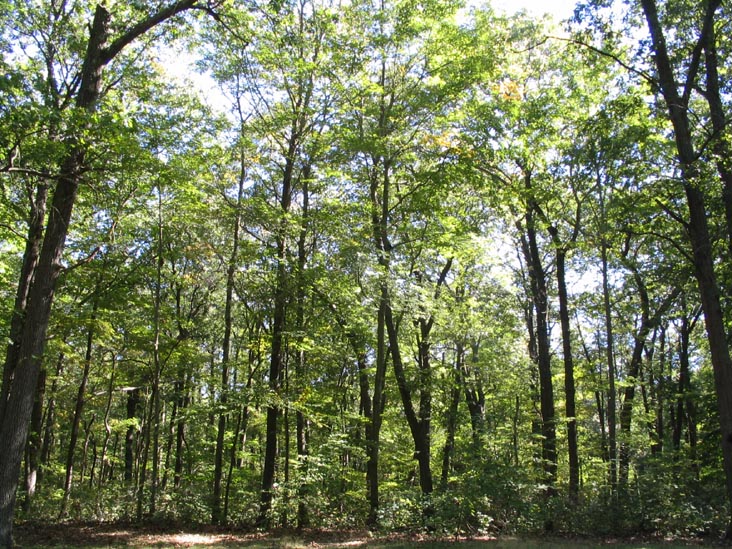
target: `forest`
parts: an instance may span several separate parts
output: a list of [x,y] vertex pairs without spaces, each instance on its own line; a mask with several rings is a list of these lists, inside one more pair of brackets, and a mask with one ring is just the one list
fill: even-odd
[[[5,350],[0,398],[0,547],[13,547],[13,525],[21,521],[175,521],[256,528],[370,529],[448,534],[554,532],[572,535],[647,535],[732,539],[732,13],[723,0],[585,0],[562,22],[455,0],[0,0],[0,328]],[[191,67],[181,75],[170,69],[174,60]]]

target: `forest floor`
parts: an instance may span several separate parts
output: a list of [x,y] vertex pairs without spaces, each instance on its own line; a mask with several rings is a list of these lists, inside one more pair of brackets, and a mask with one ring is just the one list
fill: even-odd
[[87,548],[120,547],[152,548],[185,547],[204,549],[215,549],[237,547],[254,549],[277,548],[291,549],[324,548],[404,549],[408,547],[474,549],[479,547],[493,549],[513,549],[526,548],[557,549],[567,547],[574,549],[592,547],[665,549],[681,547],[720,545],[713,540],[614,539],[524,538],[508,537],[440,538],[432,536],[394,535],[385,536],[373,535],[365,531],[325,531],[254,533],[221,528],[152,524],[67,523],[55,524],[23,523],[15,527],[15,540],[19,548],[31,549],[50,547],[83,547]]

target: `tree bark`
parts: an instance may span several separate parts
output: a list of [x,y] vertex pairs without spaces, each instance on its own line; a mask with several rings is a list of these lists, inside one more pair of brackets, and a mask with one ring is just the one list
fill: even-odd
[[37,488],[37,483],[39,478],[40,459],[42,448],[42,442],[41,431],[43,427],[43,408],[46,386],[46,370],[45,368],[40,371],[31,420],[30,430],[26,450],[25,466],[26,472],[26,491],[24,503],[24,512],[29,513],[31,509],[31,505]]
[[440,481],[440,489],[443,493],[447,491],[449,475],[452,463],[454,451],[458,409],[464,381],[462,375],[463,365],[465,358],[465,352],[464,345],[460,342],[456,342],[455,363],[452,373],[452,381],[450,393],[449,405],[446,418],[446,440],[443,448],[442,465]]
[[38,185],[32,204],[28,222],[28,234],[20,272],[20,277],[10,324],[9,338],[3,370],[2,385],[0,389],[0,425],[2,425],[5,409],[10,392],[16,366],[17,366],[24,326],[29,292],[34,272],[37,264],[43,237],[43,228],[48,190],[48,184]]
[[218,420],[216,446],[215,452],[212,515],[212,522],[216,525],[226,521],[226,517],[221,506],[221,486],[223,469],[224,447],[228,410],[229,375],[233,319],[232,317],[235,276],[238,265],[240,228],[241,222],[241,209],[246,179],[245,161],[242,153],[235,211],[231,253],[227,268],[226,291],[224,315],[224,333],[222,345],[221,380],[219,403],[221,409]]
[[[13,379],[2,400],[4,408],[0,422],[0,438],[3,442],[0,452],[0,547],[12,547],[12,527],[18,478],[30,420],[57,280],[62,267],[61,259],[85,163],[86,145],[72,134],[64,140],[68,153],[61,163],[37,263],[27,295],[28,299],[16,364],[5,363],[3,376],[9,368]],[[79,81],[75,104],[80,112],[92,113],[95,109],[100,95],[103,68],[134,40],[160,23],[194,6],[196,0],[180,0],[162,8],[152,15],[135,24],[108,45],[111,15],[104,5],[97,5],[92,23]],[[92,120],[89,116],[85,126],[90,129]]]
[[579,464],[574,371],[571,340],[571,334],[569,314],[569,307],[566,282],[565,269],[566,251],[558,246],[556,253],[556,267],[557,287],[559,302],[559,312],[562,336],[563,360],[564,360],[565,414],[567,425],[568,458],[569,472],[569,498],[571,502],[577,502],[579,494]]
[[[684,190],[689,211],[689,220],[686,226],[691,246],[694,270],[699,288],[714,376],[721,433],[721,443],[729,509],[727,539],[732,539],[732,360],[728,346],[719,287],[714,267],[714,258],[704,195],[699,183],[699,171],[689,118],[688,99],[679,95],[675,74],[668,53],[664,33],[659,18],[655,0],[641,0],[653,47],[655,64],[658,71],[660,88],[672,123]],[[714,25],[714,14],[721,4],[720,0],[708,0],[701,40],[703,44]],[[687,89],[697,80],[698,75],[691,71],[686,75]]]
[[601,258],[603,301],[605,321],[605,331],[606,341],[605,350],[608,382],[607,403],[605,416],[607,424],[608,438],[609,479],[611,491],[614,496],[617,492],[618,477],[617,444],[617,433],[616,400],[617,396],[616,385],[616,375],[614,341],[614,335],[610,294],[608,255],[608,246],[602,235]]
[[[548,294],[546,277],[539,250],[535,223],[533,198],[527,205],[525,215],[526,227],[518,226],[522,231],[522,247],[528,270],[531,301],[536,314],[535,319],[536,356],[539,378],[542,446],[542,465],[549,494],[554,495],[557,467],[555,413],[551,366],[551,353],[549,337],[548,310]],[[530,188],[530,173],[525,174],[527,190]]]
[[73,418],[69,438],[69,444],[67,450],[66,467],[63,497],[59,514],[59,519],[66,519],[68,511],[68,504],[71,492],[73,476],[73,468],[74,456],[78,439],[79,431],[86,395],[86,387],[88,380],[92,359],[94,332],[97,308],[97,300],[95,297],[87,333],[86,348],[82,376],[77,393]]

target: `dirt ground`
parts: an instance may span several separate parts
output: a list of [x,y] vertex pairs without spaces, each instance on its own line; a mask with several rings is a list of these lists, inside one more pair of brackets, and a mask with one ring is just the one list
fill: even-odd
[[366,531],[322,531],[255,533],[226,528],[177,524],[63,523],[59,524],[24,523],[15,526],[15,543],[21,548],[32,549],[51,547],[135,547],[139,548],[186,547],[213,549],[236,547],[255,549],[275,548],[294,549],[317,548],[342,548],[361,547],[371,549],[400,549],[412,547],[475,549],[479,548],[500,549],[536,548],[546,549],[596,547],[631,548],[641,549],[720,545],[714,540],[653,540],[561,539],[527,539],[482,537],[466,539],[419,536],[375,536]]

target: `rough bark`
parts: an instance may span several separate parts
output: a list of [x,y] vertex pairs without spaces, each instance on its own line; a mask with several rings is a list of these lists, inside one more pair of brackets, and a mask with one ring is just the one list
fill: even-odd
[[[28,292],[26,312],[15,365],[6,362],[3,370],[12,372],[13,380],[3,399],[4,410],[0,422],[0,438],[3,442],[0,452],[0,547],[12,547],[12,528],[19,471],[25,445],[48,327],[57,280],[62,268],[61,259],[86,158],[86,145],[73,134],[64,139],[67,154],[61,162],[42,243]],[[157,12],[133,25],[109,44],[111,15],[104,5],[97,5],[89,31],[89,35],[74,106],[81,112],[93,113],[100,97],[103,68],[130,43],[160,23],[194,6],[196,0],[180,0],[162,8]],[[86,125],[90,128],[93,119],[89,116]]]
[[[699,172],[689,116],[688,96],[680,96],[675,74],[670,59],[655,0],[640,0],[651,37],[660,89],[672,124],[683,186],[689,212],[689,218],[686,227],[691,246],[694,270],[699,288],[714,376],[721,432],[721,443],[728,501],[730,507],[726,537],[732,539],[732,361],[727,341],[719,286],[714,268],[714,258],[706,206],[706,198],[699,184]],[[706,13],[699,43],[704,44],[713,28],[715,13],[721,4],[720,0],[710,0],[705,3]],[[686,76],[686,89],[690,89],[698,79],[697,68],[692,64]]]

